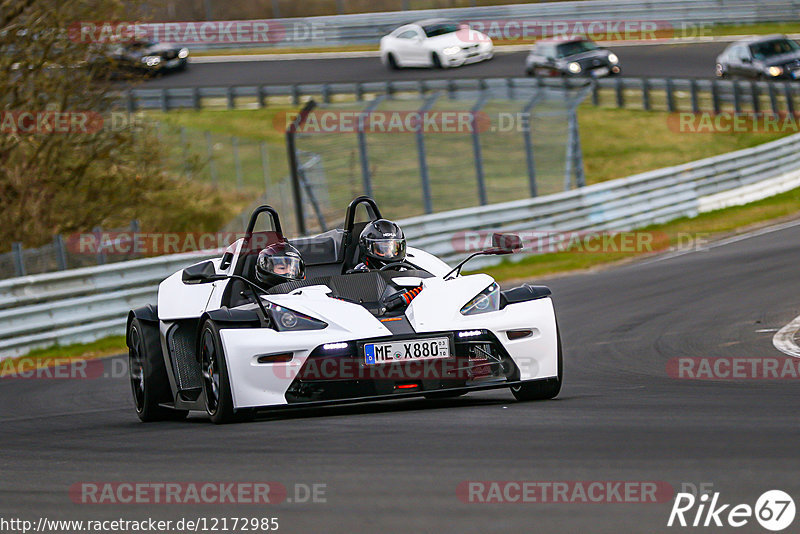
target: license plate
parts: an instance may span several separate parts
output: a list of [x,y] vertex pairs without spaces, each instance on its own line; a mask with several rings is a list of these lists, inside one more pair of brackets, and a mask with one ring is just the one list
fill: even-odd
[[607,67],[601,67],[603,68],[599,68],[592,71],[591,74],[596,77],[608,75],[610,71]]
[[364,345],[365,364],[370,365],[399,362],[416,361],[449,358],[451,354],[449,338],[445,337],[419,340],[399,341],[383,343],[369,343]]

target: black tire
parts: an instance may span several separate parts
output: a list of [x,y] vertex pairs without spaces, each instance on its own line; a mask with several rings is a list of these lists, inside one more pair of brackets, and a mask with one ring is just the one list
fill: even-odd
[[432,52],[432,64],[433,68],[439,69],[443,68],[443,66],[441,60],[439,56],[436,52]]
[[391,52],[387,56],[387,63],[390,70],[398,70],[401,68],[400,67],[395,57]]
[[518,401],[524,401],[545,400],[554,398],[559,394],[563,379],[563,362],[562,347],[560,333],[557,328],[557,353],[557,365],[558,373],[557,378],[550,378],[542,380],[537,380],[511,387],[511,392]]
[[200,332],[199,348],[203,383],[203,392],[205,400],[206,410],[212,422],[216,424],[224,424],[242,422],[252,419],[254,412],[250,410],[235,410],[232,398],[229,375],[219,332],[219,328],[215,322],[207,319]]
[[188,410],[176,410],[160,406],[161,403],[168,403],[174,401],[168,379],[160,344],[157,327],[144,323],[135,317],[131,322],[128,330],[129,366],[129,373],[136,412],[142,422],[185,419],[188,414]]

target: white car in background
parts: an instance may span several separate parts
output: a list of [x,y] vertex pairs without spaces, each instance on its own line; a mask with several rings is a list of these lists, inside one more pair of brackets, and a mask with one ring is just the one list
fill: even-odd
[[493,58],[493,43],[487,35],[471,29],[465,25],[443,19],[429,19],[401,26],[380,40],[380,50],[382,62],[391,69],[407,67],[428,67],[441,68],[456,67]]

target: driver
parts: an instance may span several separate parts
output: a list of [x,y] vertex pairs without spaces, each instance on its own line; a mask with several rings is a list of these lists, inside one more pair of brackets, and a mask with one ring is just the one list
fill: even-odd
[[402,229],[394,222],[384,219],[379,219],[368,223],[359,236],[360,263],[352,270],[357,271],[368,271],[380,268],[391,263],[400,262],[406,260],[406,241]]
[[305,267],[302,258],[297,250],[289,242],[283,241],[269,246],[260,251],[256,263],[256,279],[263,285],[269,288],[285,282],[305,279]]

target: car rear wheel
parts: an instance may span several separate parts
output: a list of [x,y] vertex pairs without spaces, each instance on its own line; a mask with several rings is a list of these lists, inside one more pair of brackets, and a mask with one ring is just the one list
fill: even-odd
[[219,332],[219,327],[212,320],[207,320],[202,327],[200,338],[200,351],[201,367],[206,410],[212,422],[216,424],[224,424],[249,420],[253,414],[250,410],[235,410],[232,399],[231,389],[227,366]]
[[433,68],[440,69],[441,69],[443,65],[439,56],[436,52],[432,52],[432,64]]
[[561,340],[559,331],[557,329],[557,370],[557,377],[527,382],[510,388],[513,395],[519,401],[545,400],[555,398],[559,393],[561,388],[563,376],[563,361]]
[[188,410],[176,410],[160,406],[160,404],[174,401],[169,384],[163,357],[161,351],[157,328],[143,323],[140,319],[134,318],[130,323],[127,337],[129,352],[129,373],[135,407],[137,415],[141,421],[146,422],[184,419],[188,414]]
[[398,70],[401,68],[400,67],[394,55],[395,54],[389,53],[387,56],[387,61],[388,67],[392,70]]

